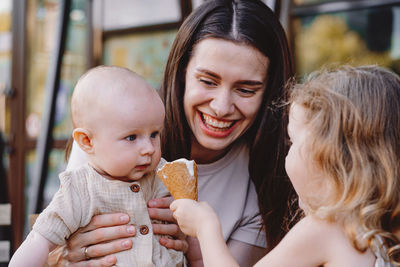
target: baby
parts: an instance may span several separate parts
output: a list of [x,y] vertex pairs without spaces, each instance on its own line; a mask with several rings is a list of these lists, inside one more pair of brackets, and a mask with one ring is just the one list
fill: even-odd
[[[151,221],[146,206],[147,201],[154,198],[163,197],[169,194],[158,178],[155,178],[155,171],[161,163],[160,134],[163,128],[165,112],[163,103],[155,90],[142,78],[128,69],[110,66],[101,66],[90,70],[80,78],[73,92],[71,103],[71,114],[74,127],[73,137],[88,157],[88,164],[73,170],[60,173],[61,185],[50,204],[39,216],[30,233],[11,259],[9,266],[43,266],[50,252],[57,246],[63,245],[66,239],[79,228],[87,225],[93,216],[100,213],[123,212],[130,215],[130,223],[136,227],[136,236],[131,238],[133,244],[132,249],[115,254],[118,266],[185,266],[184,253],[162,247],[158,242],[159,238],[153,234]],[[86,248],[83,252],[83,259],[88,257]]]
[[[258,262],[255,266],[298,266],[346,266],[381,267],[400,266],[400,78],[395,74],[378,66],[348,67],[313,73],[305,83],[293,87],[291,92],[288,131],[291,145],[286,160],[286,170],[299,198],[299,204],[305,215],[287,234],[280,243]],[[238,266],[222,238],[220,223],[216,214],[207,203],[184,199],[173,201],[170,207],[174,212],[174,216],[183,232],[199,239],[200,245],[205,266]]]

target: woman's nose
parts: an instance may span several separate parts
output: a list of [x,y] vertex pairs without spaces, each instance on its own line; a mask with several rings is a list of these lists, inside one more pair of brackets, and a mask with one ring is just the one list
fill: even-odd
[[234,111],[234,103],[233,103],[231,94],[230,90],[223,88],[220,89],[215,91],[215,95],[211,101],[210,103],[210,107],[214,112],[217,117],[223,117],[227,115],[232,114]]
[[142,141],[140,153],[143,155],[152,155],[155,151],[155,147],[151,139],[152,138],[144,138]]

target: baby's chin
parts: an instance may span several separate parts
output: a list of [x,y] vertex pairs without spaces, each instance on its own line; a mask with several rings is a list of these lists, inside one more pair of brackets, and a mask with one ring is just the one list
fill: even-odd
[[148,174],[139,174],[141,175],[136,174],[132,175],[132,174],[123,175],[119,174],[114,174],[110,173],[107,175],[105,175],[108,179],[117,180],[125,182],[134,182],[139,180],[145,177]]
[[134,182],[140,180],[145,177],[151,172],[147,171],[130,171],[124,172],[120,170],[108,169],[101,169],[103,170],[96,169],[97,172],[109,179],[116,180],[118,180],[126,182]]
[[125,177],[128,179],[132,182],[140,180],[144,178],[149,175],[150,172],[140,172],[138,173],[129,174]]

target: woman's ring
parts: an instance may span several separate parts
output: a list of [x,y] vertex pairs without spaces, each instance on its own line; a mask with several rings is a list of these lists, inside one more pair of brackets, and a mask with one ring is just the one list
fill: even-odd
[[88,247],[85,247],[84,252],[84,256],[86,260],[90,260],[91,259],[89,255],[88,254]]

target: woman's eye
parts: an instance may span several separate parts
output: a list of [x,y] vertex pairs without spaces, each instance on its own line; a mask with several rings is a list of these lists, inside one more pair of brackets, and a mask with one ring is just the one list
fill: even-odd
[[130,135],[125,138],[127,141],[134,141],[135,140],[137,136],[135,135]]
[[151,134],[151,138],[156,138],[158,136],[159,132],[157,131],[158,132],[154,132]]
[[238,88],[237,90],[243,95],[245,95],[250,96],[255,94],[257,92],[254,90],[243,88]]
[[215,83],[212,81],[207,79],[201,78],[200,77],[199,81],[204,84],[208,86],[215,86]]

